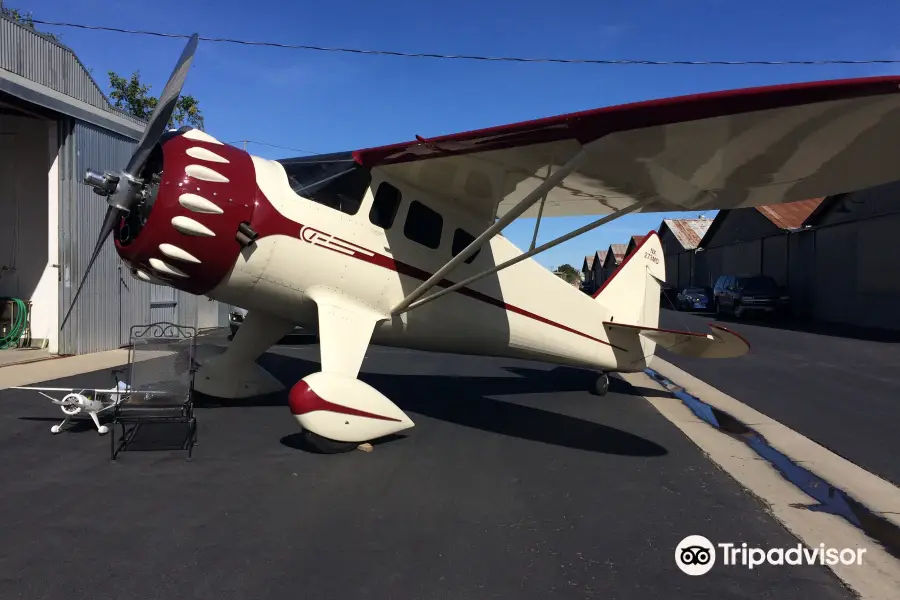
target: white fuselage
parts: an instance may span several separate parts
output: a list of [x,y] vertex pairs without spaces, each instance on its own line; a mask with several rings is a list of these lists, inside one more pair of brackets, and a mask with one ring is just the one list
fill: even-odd
[[[258,186],[284,219],[297,223],[296,235],[264,236],[243,252],[231,272],[209,295],[217,299],[253,311],[266,311],[302,326],[316,326],[317,308],[307,293],[318,286],[336,290],[381,313],[386,318],[375,327],[372,343],[437,351],[525,358],[613,370],[618,363],[601,324],[612,317],[606,307],[529,259],[480,280],[463,289],[394,317],[389,316],[392,308],[451,258],[452,234],[458,226],[478,234],[485,225],[469,223],[462,215],[454,214],[445,203],[429,202],[428,198],[400,182],[391,181],[404,195],[391,228],[385,230],[368,221],[373,192],[385,176],[377,170],[359,210],[354,216],[300,197],[290,187],[284,170],[280,163],[253,157]],[[407,210],[412,199],[428,204],[443,216],[443,234],[438,249],[430,249],[406,238],[403,229]],[[470,264],[462,263],[447,276],[454,283],[521,254],[507,239],[497,236],[482,248]]]

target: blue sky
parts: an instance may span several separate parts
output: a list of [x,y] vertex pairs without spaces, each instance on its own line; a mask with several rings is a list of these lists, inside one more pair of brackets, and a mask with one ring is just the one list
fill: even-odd
[[[123,0],[13,0],[5,3],[41,19],[263,41],[420,52],[571,58],[630,58],[664,60],[900,59],[896,25],[900,22],[900,4],[894,1],[781,0],[738,3],[726,0],[561,0],[529,4],[520,0],[456,0],[449,2],[346,0],[314,3],[296,0],[154,0],[151,4]],[[348,150],[467,130],[625,102],[737,87],[899,73],[900,65],[792,66],[612,66],[499,63],[355,55],[201,42],[184,90],[199,99],[210,134],[227,141],[248,139],[314,152]],[[125,75],[139,69],[144,81],[160,92],[186,40],[39,26],[62,36],[105,88],[109,69]],[[692,216],[696,213],[629,215],[537,257],[547,267],[569,262],[579,269],[584,255],[656,228],[664,216]],[[589,221],[580,217],[544,220],[538,242],[548,240]],[[534,220],[520,220],[504,232],[519,247],[528,247]],[[261,157],[278,158],[306,153],[250,144],[247,149]]]

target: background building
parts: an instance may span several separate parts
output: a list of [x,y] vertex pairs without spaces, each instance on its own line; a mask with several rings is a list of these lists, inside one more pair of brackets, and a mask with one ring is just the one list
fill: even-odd
[[627,247],[627,244],[610,244],[602,263],[602,269],[600,279],[600,285],[607,280],[610,276],[621,264],[624,259]]
[[630,239],[626,246],[625,257],[627,257],[631,255],[637,247],[643,240],[645,236],[643,235],[633,235]]
[[0,14],[0,212],[0,297],[16,298],[30,304],[30,343],[57,354],[77,354],[112,349],[126,343],[130,325],[165,320],[207,328],[226,324],[227,310],[214,301],[135,280],[122,265],[109,240],[94,266],[77,305],[63,332],[58,328],[86,268],[108,204],[81,181],[87,168],[118,171],[125,165],[144,129],[144,122],[114,109],[73,51],[55,41]]
[[797,301],[793,304],[804,316],[821,321],[895,330],[900,330],[900,269],[898,263],[900,240],[894,233],[900,226],[900,181],[889,184],[824,199],[806,219],[802,231],[790,236],[790,253],[789,290]]
[[594,277],[593,264],[595,259],[594,255],[584,256],[583,264],[581,269],[582,277],[582,290],[590,294],[596,286]]
[[720,275],[737,274],[764,274],[770,276],[780,285],[784,286],[788,284],[790,268],[788,234],[803,229],[806,220],[824,199],[819,198],[778,205],[720,211],[699,243],[698,248],[702,254],[695,266],[693,284],[712,286]]
[[705,218],[689,218],[684,219],[664,219],[658,229],[658,234],[665,258],[666,274],[666,284],[677,289],[683,288],[694,284],[697,263],[696,250],[713,221]]
[[604,272],[603,267],[609,250],[597,250],[593,255],[585,257],[582,268],[584,283],[581,290],[592,295],[604,282]]

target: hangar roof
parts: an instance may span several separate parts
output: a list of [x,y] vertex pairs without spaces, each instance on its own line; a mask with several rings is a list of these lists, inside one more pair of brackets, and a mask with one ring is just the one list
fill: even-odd
[[778,205],[760,206],[755,208],[779,228],[788,230],[801,228],[808,219],[824,200],[824,198],[815,198],[813,199],[804,200]]
[[11,17],[0,14],[0,38],[3,42],[0,52],[0,93],[4,93],[56,112],[88,122],[136,140],[140,138],[146,125],[145,121],[131,116],[113,106],[83,64],[71,49],[52,38],[20,23]]
[[685,250],[691,250],[697,248],[701,240],[713,222],[713,219],[699,218],[685,218],[683,219],[664,219],[663,224],[672,234]]

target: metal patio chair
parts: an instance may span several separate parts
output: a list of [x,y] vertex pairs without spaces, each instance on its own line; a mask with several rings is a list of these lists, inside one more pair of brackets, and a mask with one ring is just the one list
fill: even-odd
[[[181,449],[187,450],[187,460],[191,460],[193,448],[197,442],[197,424],[193,403],[194,380],[197,369],[196,356],[196,328],[165,322],[131,326],[128,362],[125,370],[115,370],[114,374],[124,374],[131,391],[112,410],[111,460],[115,462],[119,453],[131,446],[142,426],[167,424],[184,426],[184,437],[181,441]],[[117,446],[115,432],[116,426],[121,426],[121,437]]]

